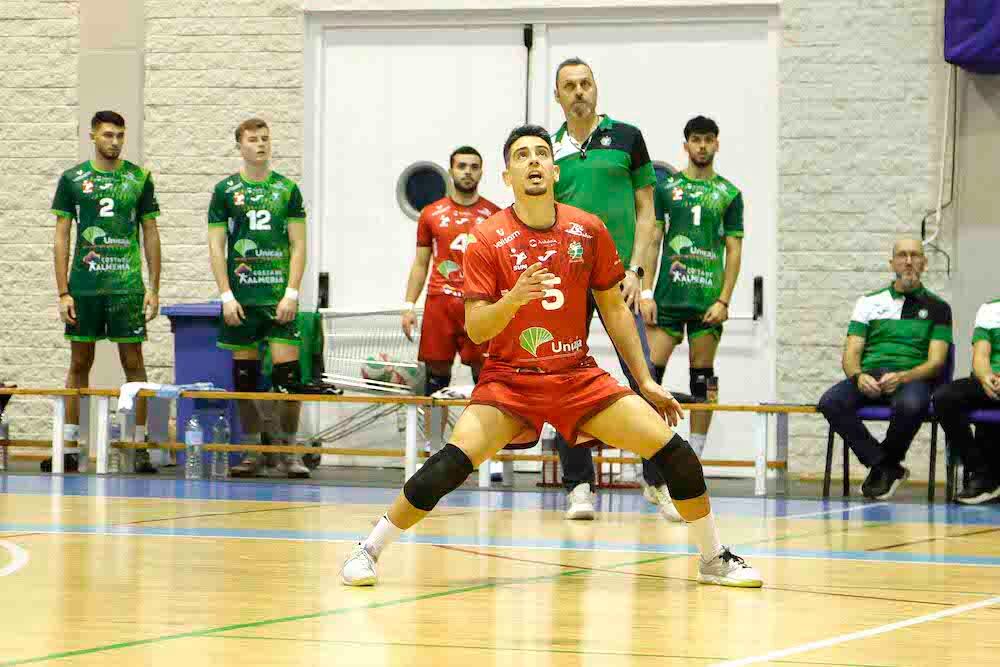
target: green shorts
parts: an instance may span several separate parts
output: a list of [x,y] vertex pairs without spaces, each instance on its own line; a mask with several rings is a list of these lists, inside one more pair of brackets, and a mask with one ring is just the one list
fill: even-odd
[[704,335],[714,335],[717,339],[721,339],[723,328],[723,324],[705,324],[702,320],[704,314],[692,316],[679,317],[668,313],[657,313],[657,325],[674,339],[677,344],[683,341],[685,328],[687,329],[687,334],[689,341]]
[[146,321],[143,307],[144,301],[144,293],[73,296],[77,323],[65,326],[65,337],[69,340],[77,342],[95,342],[104,338],[116,343],[140,343],[146,340]]
[[292,345],[301,345],[300,333],[295,319],[285,325],[276,321],[276,305],[243,306],[245,318],[241,324],[235,327],[227,325],[220,316],[217,347],[225,349],[236,350],[254,348],[261,342],[266,341]]

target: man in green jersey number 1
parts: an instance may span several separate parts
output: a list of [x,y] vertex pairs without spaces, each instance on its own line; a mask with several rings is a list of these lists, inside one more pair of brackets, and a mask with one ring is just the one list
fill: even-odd
[[[218,342],[219,347],[233,351],[235,391],[256,391],[261,367],[258,350],[260,341],[268,341],[273,364],[272,383],[276,391],[292,392],[300,382],[299,354],[301,342],[296,322],[300,286],[306,263],[306,215],[302,195],[295,182],[270,169],[271,147],[269,128],[264,120],[252,118],[240,123],[235,132],[235,140],[243,160],[241,171],[218,182],[214,190],[208,215],[211,266],[221,296],[222,310]],[[280,402],[276,408],[280,431],[278,442],[291,442],[298,430],[300,403]],[[260,440],[261,418],[253,401],[239,401],[241,425],[247,441]],[[293,478],[310,477],[300,455],[282,455],[276,470]],[[252,453],[232,471],[233,476],[254,476],[265,472],[265,457]]]
[[[713,120],[697,115],[684,128],[684,148],[689,158],[687,167],[658,185],[655,193],[657,228],[649,265],[655,267],[662,240],[662,256],[655,291],[651,292],[653,271],[646,277],[640,307],[647,325],[651,354],[657,377],[661,379],[672,351],[683,340],[686,328],[689,343],[690,391],[697,401],[709,400],[709,385],[718,390],[713,366],[724,323],[729,318],[729,305],[740,271],[743,233],[743,201],[740,189],[714,171],[713,162],[719,148],[719,128]],[[702,457],[712,412],[696,412],[691,415],[691,446]]]
[[[120,158],[125,140],[125,120],[115,111],[99,111],[91,121],[91,137],[95,147],[95,157],[64,172],[59,179],[51,210],[57,216],[54,250],[55,279],[59,295],[59,311],[72,352],[66,387],[88,387],[97,341],[105,338],[118,344],[121,364],[128,382],[147,380],[141,344],[146,339],[146,323],[157,316],[160,273],[160,243],[156,219],[160,212],[149,171]],[[79,440],[79,398],[67,398],[65,437],[69,440]],[[135,440],[145,440],[145,400],[137,401]],[[150,464],[146,450],[137,451],[136,472],[157,472]],[[139,227],[147,263],[149,287],[143,285]],[[76,456],[71,449],[64,460],[65,471],[77,470]],[[70,263],[70,230],[74,219],[77,223],[76,246]],[[51,470],[51,458],[42,463],[42,470]]]

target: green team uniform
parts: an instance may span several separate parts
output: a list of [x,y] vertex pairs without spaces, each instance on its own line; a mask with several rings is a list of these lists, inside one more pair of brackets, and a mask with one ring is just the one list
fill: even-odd
[[143,221],[157,217],[160,213],[150,172],[124,159],[116,171],[100,171],[88,160],[64,172],[59,179],[51,209],[55,216],[76,219],[77,229],[75,247],[70,266],[69,291],[74,300],[78,324],[66,326],[65,335],[70,341],[93,342],[105,338],[118,343],[143,342],[146,336],[146,324],[143,306],[145,290],[142,275],[139,229]]
[[891,284],[886,288],[868,294],[858,299],[848,329],[848,335],[866,339],[861,361],[862,371],[867,373],[876,370],[903,371],[911,369],[927,361],[931,341],[938,340],[951,344],[952,340],[952,315],[950,306],[942,299],[923,287],[904,294],[898,293]]
[[972,341],[974,345],[981,340],[988,341],[991,345],[990,365],[993,373],[1000,373],[1000,299],[981,305],[976,316]]
[[679,171],[656,186],[655,197],[657,225],[665,226],[662,255],[654,296],[657,307],[657,325],[678,341],[683,340],[685,325],[689,339],[708,334],[721,337],[723,325],[707,325],[702,322],[703,316],[721,295],[724,275],[725,236],[743,238],[743,201],[740,189],[718,174],[710,180],[692,180]]
[[250,181],[238,173],[224,179],[215,186],[208,214],[208,227],[224,227],[227,231],[227,274],[233,295],[243,308],[246,319],[237,327],[228,326],[220,317],[219,347],[229,349],[255,348],[261,340],[300,345],[300,335],[295,321],[283,325],[276,321],[276,307],[283,297],[289,280],[291,254],[288,230],[290,224],[304,224],[306,217],[302,195],[296,183],[273,170],[268,178],[260,182]]
[[585,143],[578,147],[571,138],[564,123],[553,136],[554,159],[560,170],[560,179],[555,185],[555,197],[558,202],[579,208],[601,218],[609,230],[623,265],[627,268],[631,262],[636,226],[635,191],[656,184],[656,177],[643,136],[638,128],[603,115],[597,127]]

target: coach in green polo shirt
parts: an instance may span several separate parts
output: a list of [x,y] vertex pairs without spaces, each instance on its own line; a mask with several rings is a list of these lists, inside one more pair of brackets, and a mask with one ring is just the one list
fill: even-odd
[[[869,498],[884,499],[891,497],[909,473],[901,464],[911,443],[927,414],[930,402],[931,383],[944,366],[952,339],[951,306],[922,286],[920,277],[926,266],[926,258],[920,240],[902,239],[894,245],[890,266],[897,278],[887,287],[863,296],[857,301],[848,330],[842,365],[847,378],[827,391],[818,403],[819,410],[870,471],[862,486],[862,494]],[[879,444],[856,414],[858,408],[870,404],[887,404],[892,406],[892,416],[885,439]]]
[[1000,410],[1000,299],[982,305],[977,312],[972,340],[973,344],[972,374],[941,387],[934,394],[934,406],[935,412],[948,438],[949,445],[958,453],[967,472],[964,488],[957,496],[958,501],[965,504],[980,504],[1000,497],[1000,428],[995,424],[977,424],[974,438],[967,412],[976,409]]
[[[627,269],[621,288],[626,302],[637,314],[637,327],[645,357],[652,373],[644,325],[638,310],[644,262],[655,231],[654,189],[656,177],[644,139],[638,128],[597,112],[597,86],[593,71],[587,63],[575,57],[561,62],[555,74],[555,96],[567,119],[553,134],[554,157],[561,173],[554,189],[557,202],[574,206],[600,217],[609,230],[622,263]],[[594,513],[591,485],[594,481],[594,469],[589,450],[582,448],[570,448],[561,436],[557,436],[556,443],[563,469],[563,483],[569,495],[567,519],[593,519]],[[651,493],[646,495],[657,504],[667,518],[679,521],[680,517],[665,494]],[[641,395],[625,364],[619,356],[619,361],[632,389]],[[654,491],[667,488],[660,479],[647,479],[648,487]],[[596,309],[592,296],[588,300],[587,329]],[[658,477],[654,469],[644,466],[644,475]]]

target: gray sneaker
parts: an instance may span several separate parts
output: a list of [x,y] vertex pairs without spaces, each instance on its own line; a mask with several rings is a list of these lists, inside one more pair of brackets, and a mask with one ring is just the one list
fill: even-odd
[[264,455],[257,452],[249,452],[241,462],[230,469],[230,476],[234,478],[243,478],[260,476],[264,476]]
[[304,463],[301,455],[293,454],[282,454],[277,468],[291,479],[303,479],[310,478],[310,470]]

